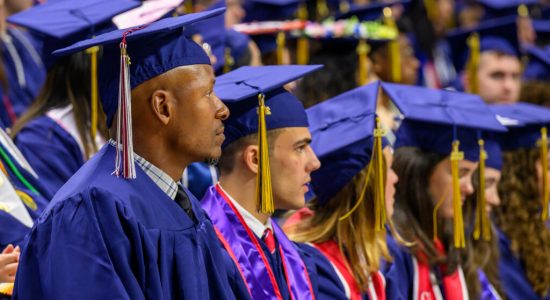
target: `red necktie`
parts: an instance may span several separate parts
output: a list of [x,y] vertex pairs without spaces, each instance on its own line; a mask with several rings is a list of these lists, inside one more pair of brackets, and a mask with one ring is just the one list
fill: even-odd
[[265,229],[262,239],[264,243],[265,243],[271,254],[273,254],[275,251],[275,239],[271,229],[267,228],[268,229]]

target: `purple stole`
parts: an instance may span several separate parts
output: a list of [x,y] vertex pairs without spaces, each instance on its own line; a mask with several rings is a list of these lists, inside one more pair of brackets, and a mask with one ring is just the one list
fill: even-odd
[[[250,292],[252,299],[282,299],[273,271],[258,240],[229,199],[217,184],[210,187],[201,201],[201,205],[211,219],[218,237],[222,244],[238,267],[241,274]],[[276,223],[272,221],[273,231],[279,245],[278,249],[282,259],[286,282],[292,299],[315,299],[312,286],[305,265],[295,247]]]

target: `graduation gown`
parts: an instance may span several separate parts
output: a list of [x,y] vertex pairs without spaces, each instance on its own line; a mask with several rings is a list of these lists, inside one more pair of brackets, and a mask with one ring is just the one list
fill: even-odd
[[21,256],[14,291],[14,299],[237,299],[230,278],[238,278],[237,271],[221,247],[210,221],[201,209],[195,197],[189,195],[197,221],[193,222],[181,208],[157,186],[140,167],[136,166],[136,180],[126,180],[112,175],[116,152],[114,147],[107,144],[90,160],[60,189],[30,233]]
[[[523,299],[528,300],[543,299],[536,294],[527,278],[522,262],[512,251],[510,247],[511,242],[505,234],[498,229],[500,258],[499,259],[499,268],[500,278],[505,294],[508,299]],[[550,294],[545,298],[546,299],[550,299]]]
[[394,262],[383,272],[387,276],[388,286],[388,290],[393,290],[391,296],[395,299],[468,299],[468,292],[462,269],[459,265],[453,274],[443,275],[445,266],[440,265],[438,268],[431,267],[426,263],[410,254],[406,248],[397,244],[393,238],[387,238],[389,250]]
[[[51,195],[47,193],[35,176],[22,166],[19,160],[15,158],[17,150],[14,145],[7,140],[0,139],[0,162],[7,174],[6,178],[10,182],[1,182],[0,185],[11,184],[24,205],[30,217],[33,221],[38,218],[49,202]],[[0,209],[0,251],[5,248],[8,244],[20,245],[28,232],[30,232],[31,227],[24,224],[10,213],[4,210]],[[2,132],[4,138],[9,139],[9,137]]]
[[199,162],[191,164],[186,168],[182,177],[182,184],[198,199],[202,199],[209,187],[217,183],[219,175],[216,167],[204,162]]
[[299,252],[274,221],[272,223],[275,240],[275,250],[273,255],[261,238],[256,236],[248,226],[231,201],[218,185],[213,185],[201,201],[202,206],[211,218],[217,233],[218,237],[238,267],[253,299],[315,299],[314,288],[309,277],[308,270]]
[[15,138],[15,143],[27,159],[38,175],[41,181],[50,194],[55,194],[67,181],[85,162],[82,149],[73,136],[58,123],[48,116],[44,115],[36,118],[31,121],[19,132]]
[[17,117],[24,113],[37,96],[42,86],[46,76],[46,72],[33,40],[28,34],[12,26],[8,26],[7,31],[7,37],[2,38],[2,42],[1,53],[8,84],[8,92],[4,91],[0,86],[0,95],[2,98],[0,102],[0,118],[5,126],[11,127]]

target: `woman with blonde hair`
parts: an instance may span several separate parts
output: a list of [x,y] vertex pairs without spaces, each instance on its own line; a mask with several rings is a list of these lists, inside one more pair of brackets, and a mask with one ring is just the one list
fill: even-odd
[[312,146],[321,161],[321,168],[312,173],[311,184],[317,197],[308,203],[308,208],[299,211],[288,220],[285,227],[290,238],[301,243],[301,248],[314,264],[317,274],[320,299],[360,299],[366,295],[371,299],[385,299],[385,279],[380,271],[383,260],[391,260],[386,243],[386,209],[385,202],[386,194],[393,198],[393,186],[397,179],[386,160],[391,158],[391,151],[385,145],[375,112],[379,83],[377,82],[351,91],[307,109],[312,135]]

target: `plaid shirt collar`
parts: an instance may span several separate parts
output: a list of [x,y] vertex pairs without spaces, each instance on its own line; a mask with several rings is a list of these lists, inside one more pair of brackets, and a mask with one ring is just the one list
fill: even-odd
[[[169,176],[163,171],[134,152],[135,158],[135,162],[165,194],[173,200],[175,199],[177,193],[178,187],[177,183]],[[110,138],[109,142],[112,146],[116,147],[116,142]]]

